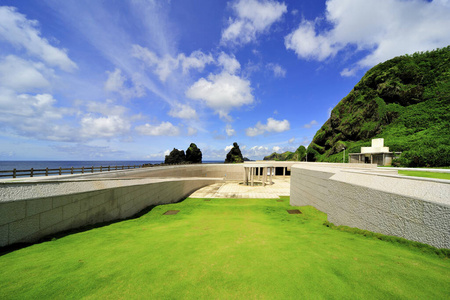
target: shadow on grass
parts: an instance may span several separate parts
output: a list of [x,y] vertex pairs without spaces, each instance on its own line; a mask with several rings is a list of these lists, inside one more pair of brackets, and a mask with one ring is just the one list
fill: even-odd
[[[0,257],[7,254],[15,251],[21,249],[28,247],[32,245],[54,240],[59,239],[66,236],[82,232],[88,231],[93,229],[102,227],[110,225],[116,223],[128,220],[140,218],[142,216],[148,213],[158,205],[152,205],[147,207],[135,214],[129,217],[110,221],[105,222],[101,222],[80,227],[67,230],[60,232],[54,233],[41,238],[37,241],[32,243],[18,243],[2,247],[0,247]],[[183,201],[184,199],[180,201],[179,202]]]

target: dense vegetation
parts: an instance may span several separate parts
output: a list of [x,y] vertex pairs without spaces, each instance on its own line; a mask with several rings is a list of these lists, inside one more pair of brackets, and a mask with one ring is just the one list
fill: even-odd
[[367,72],[360,81],[346,97],[342,99],[332,111],[330,117],[316,134],[308,149],[308,161],[341,161],[342,157],[340,153],[344,147],[351,153],[360,152],[360,146],[370,146],[371,138],[384,138],[385,144],[392,151],[402,152],[400,158],[393,163],[397,165],[416,167],[425,166],[450,166],[450,45],[448,47],[434,51],[398,57],[377,65]]
[[[70,235],[25,248],[0,256],[0,299],[272,299],[448,299],[450,292],[450,262],[447,251],[398,238],[342,226],[336,227],[326,221],[326,215],[310,206],[296,207],[289,206],[289,198],[277,199],[190,199],[178,203],[157,206],[141,217]],[[162,215],[168,210],[180,210],[177,215]],[[290,209],[300,209],[303,214],[287,214]]]
[[301,161],[305,160],[306,156],[306,149],[305,147],[301,145],[295,152],[287,151],[283,153],[279,154],[275,152],[268,156],[264,156],[264,160],[285,161]]
[[225,163],[243,163],[244,161],[244,157],[243,157],[240,149],[238,144],[235,142],[234,144],[233,142],[233,147],[226,156]]
[[165,164],[173,164],[198,163],[202,163],[202,153],[200,149],[193,143],[191,143],[185,154],[184,150],[179,150],[175,148],[170,152],[170,154],[165,156]]

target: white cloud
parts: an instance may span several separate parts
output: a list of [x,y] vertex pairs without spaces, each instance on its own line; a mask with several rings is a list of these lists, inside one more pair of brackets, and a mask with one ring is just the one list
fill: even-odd
[[329,0],[326,4],[326,21],[333,27],[329,30],[320,32],[317,28],[317,22],[303,21],[298,28],[285,37],[285,47],[292,50],[301,58],[313,59],[321,61],[333,56],[340,51],[346,50],[353,45],[357,51],[368,51],[369,53],[360,60],[351,68],[346,68],[341,72],[341,76],[352,76],[357,69],[369,67],[399,55],[410,54],[419,51],[425,51],[447,46],[450,42],[450,17],[450,6],[448,1],[432,1],[432,2],[416,0],[411,1],[393,0],[380,1],[376,0],[357,1],[347,0]]
[[111,138],[116,136],[123,135],[129,132],[131,125],[129,121],[122,117],[115,115],[109,116],[105,116],[97,117],[91,114],[88,114],[82,118],[80,122],[81,126],[81,130],[80,133],[82,137],[87,138]]
[[111,92],[116,92],[120,94],[123,98],[127,99],[137,97],[141,97],[145,95],[145,91],[143,86],[138,82],[137,77],[132,78],[131,83],[128,83],[129,87],[126,86],[127,81],[127,77],[124,75],[122,75],[122,71],[120,69],[116,68],[114,72],[107,71],[108,77],[104,87],[106,91]]
[[232,3],[231,6],[236,16],[235,19],[230,18],[228,27],[223,31],[221,40],[222,44],[230,43],[237,44],[245,44],[256,40],[257,35],[264,33],[270,28],[272,24],[280,20],[283,14],[287,12],[286,4],[271,0],[264,0],[260,1],[254,0],[239,0]]
[[272,149],[273,152],[277,152],[282,149],[282,148],[278,146],[274,146]]
[[268,155],[271,154],[270,150],[268,147],[264,146],[254,146],[250,148],[243,151],[243,156],[253,158],[257,158],[262,159],[263,157]]
[[32,91],[50,87],[50,82],[45,77],[43,73],[45,73],[49,76],[53,76],[53,72],[45,67],[44,64],[25,60],[13,55],[9,55],[0,60],[0,85],[13,90],[19,93]]
[[176,104],[169,112],[168,114],[173,117],[184,119],[198,119],[198,117],[196,111],[188,105],[182,104]]
[[234,56],[231,56],[223,52],[222,52],[219,57],[218,60],[218,64],[221,66],[223,66],[224,71],[231,74],[235,74],[237,70],[239,70],[241,66]]
[[191,86],[186,92],[186,96],[192,99],[205,101],[207,105],[213,109],[220,117],[229,120],[230,118],[227,114],[234,108],[236,108],[253,103],[254,99],[250,85],[250,82],[235,75],[224,72],[216,75],[210,74],[207,79],[203,78],[200,79]]
[[288,120],[281,120],[283,121],[276,120],[272,118],[268,118],[266,124],[261,124],[261,122],[259,122],[252,128],[247,128],[246,131],[246,135],[251,137],[263,134],[267,132],[282,132],[286,131],[290,129],[290,124]]
[[182,53],[179,53],[177,57],[173,57],[167,54],[162,57],[160,57],[156,54],[148,49],[139,45],[133,45],[132,50],[132,55],[141,60],[157,75],[162,82],[165,82],[169,75],[181,66],[183,74],[187,74],[192,68],[201,71],[206,66],[204,65],[214,62],[213,56],[207,55],[200,51],[193,51],[189,57]]
[[236,132],[232,127],[231,124],[227,124],[225,130],[228,137],[233,136],[237,133]]
[[295,139],[295,137],[294,137],[290,139],[289,139],[288,143],[290,144],[294,143]]
[[188,133],[187,131],[188,136],[192,136],[197,134],[198,130],[196,128],[188,127]]
[[309,123],[304,125],[303,128],[308,128],[308,129],[315,125],[316,125],[319,123],[315,120],[313,120]]
[[233,147],[233,145],[228,145],[230,146],[226,146],[224,150],[225,152],[229,152]]
[[71,109],[57,106],[57,101],[49,94],[17,94],[13,91],[0,86],[0,123],[3,133],[10,131],[17,134],[43,140],[68,141],[73,140],[76,136],[73,129],[64,122],[63,118],[67,116],[72,115],[74,111]]
[[207,55],[202,52],[198,50],[193,52],[192,52],[190,56],[186,57],[183,53],[178,55],[178,60],[181,61],[182,69],[184,74],[189,73],[187,72],[191,69],[195,69],[199,71],[203,70],[206,64],[212,63],[214,60],[210,53]]
[[135,128],[138,133],[142,135],[155,136],[176,136],[180,134],[180,129],[176,126],[169,122],[162,122],[161,124],[157,125],[151,125],[147,123],[148,124],[138,126]]
[[42,37],[38,27],[39,23],[35,20],[28,20],[25,15],[18,13],[16,8],[4,6],[0,8],[0,39],[6,40],[8,42],[17,47],[26,49],[29,54],[44,61],[51,66],[57,66],[63,70],[70,71],[77,69],[77,65],[68,57],[66,50],[57,48],[49,44],[48,40]]
[[267,69],[273,71],[275,77],[284,78],[286,75],[286,70],[284,68],[277,64],[273,63],[270,63],[266,65]]
[[301,58],[311,59],[315,59],[321,61],[330,56],[334,55],[336,51],[331,47],[331,41],[325,36],[320,35],[316,35],[315,29],[315,25],[313,22],[303,21],[297,29],[285,37],[285,43],[286,49],[294,50],[297,55]]
[[350,77],[355,75],[357,70],[356,68],[351,69],[347,68],[344,68],[340,73],[341,76],[346,77]]

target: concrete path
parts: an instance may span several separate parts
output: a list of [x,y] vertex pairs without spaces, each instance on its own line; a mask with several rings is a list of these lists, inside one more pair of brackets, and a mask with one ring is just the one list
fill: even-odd
[[263,198],[276,199],[280,196],[290,196],[290,177],[281,178],[275,178],[272,185],[260,186],[246,186],[239,182],[234,182],[218,183],[207,186],[196,191],[188,197],[195,198]]

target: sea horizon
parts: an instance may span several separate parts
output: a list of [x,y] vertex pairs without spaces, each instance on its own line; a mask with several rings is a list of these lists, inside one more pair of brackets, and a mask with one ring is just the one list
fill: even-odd
[[[6,171],[15,169],[20,170],[28,170],[32,168],[37,169],[43,169],[47,168],[51,169],[62,168],[72,168],[70,167],[79,168],[83,167],[118,166],[128,166],[148,164],[160,164],[165,162],[162,160],[0,160],[0,171]],[[223,161],[204,161],[201,163],[223,163]]]

